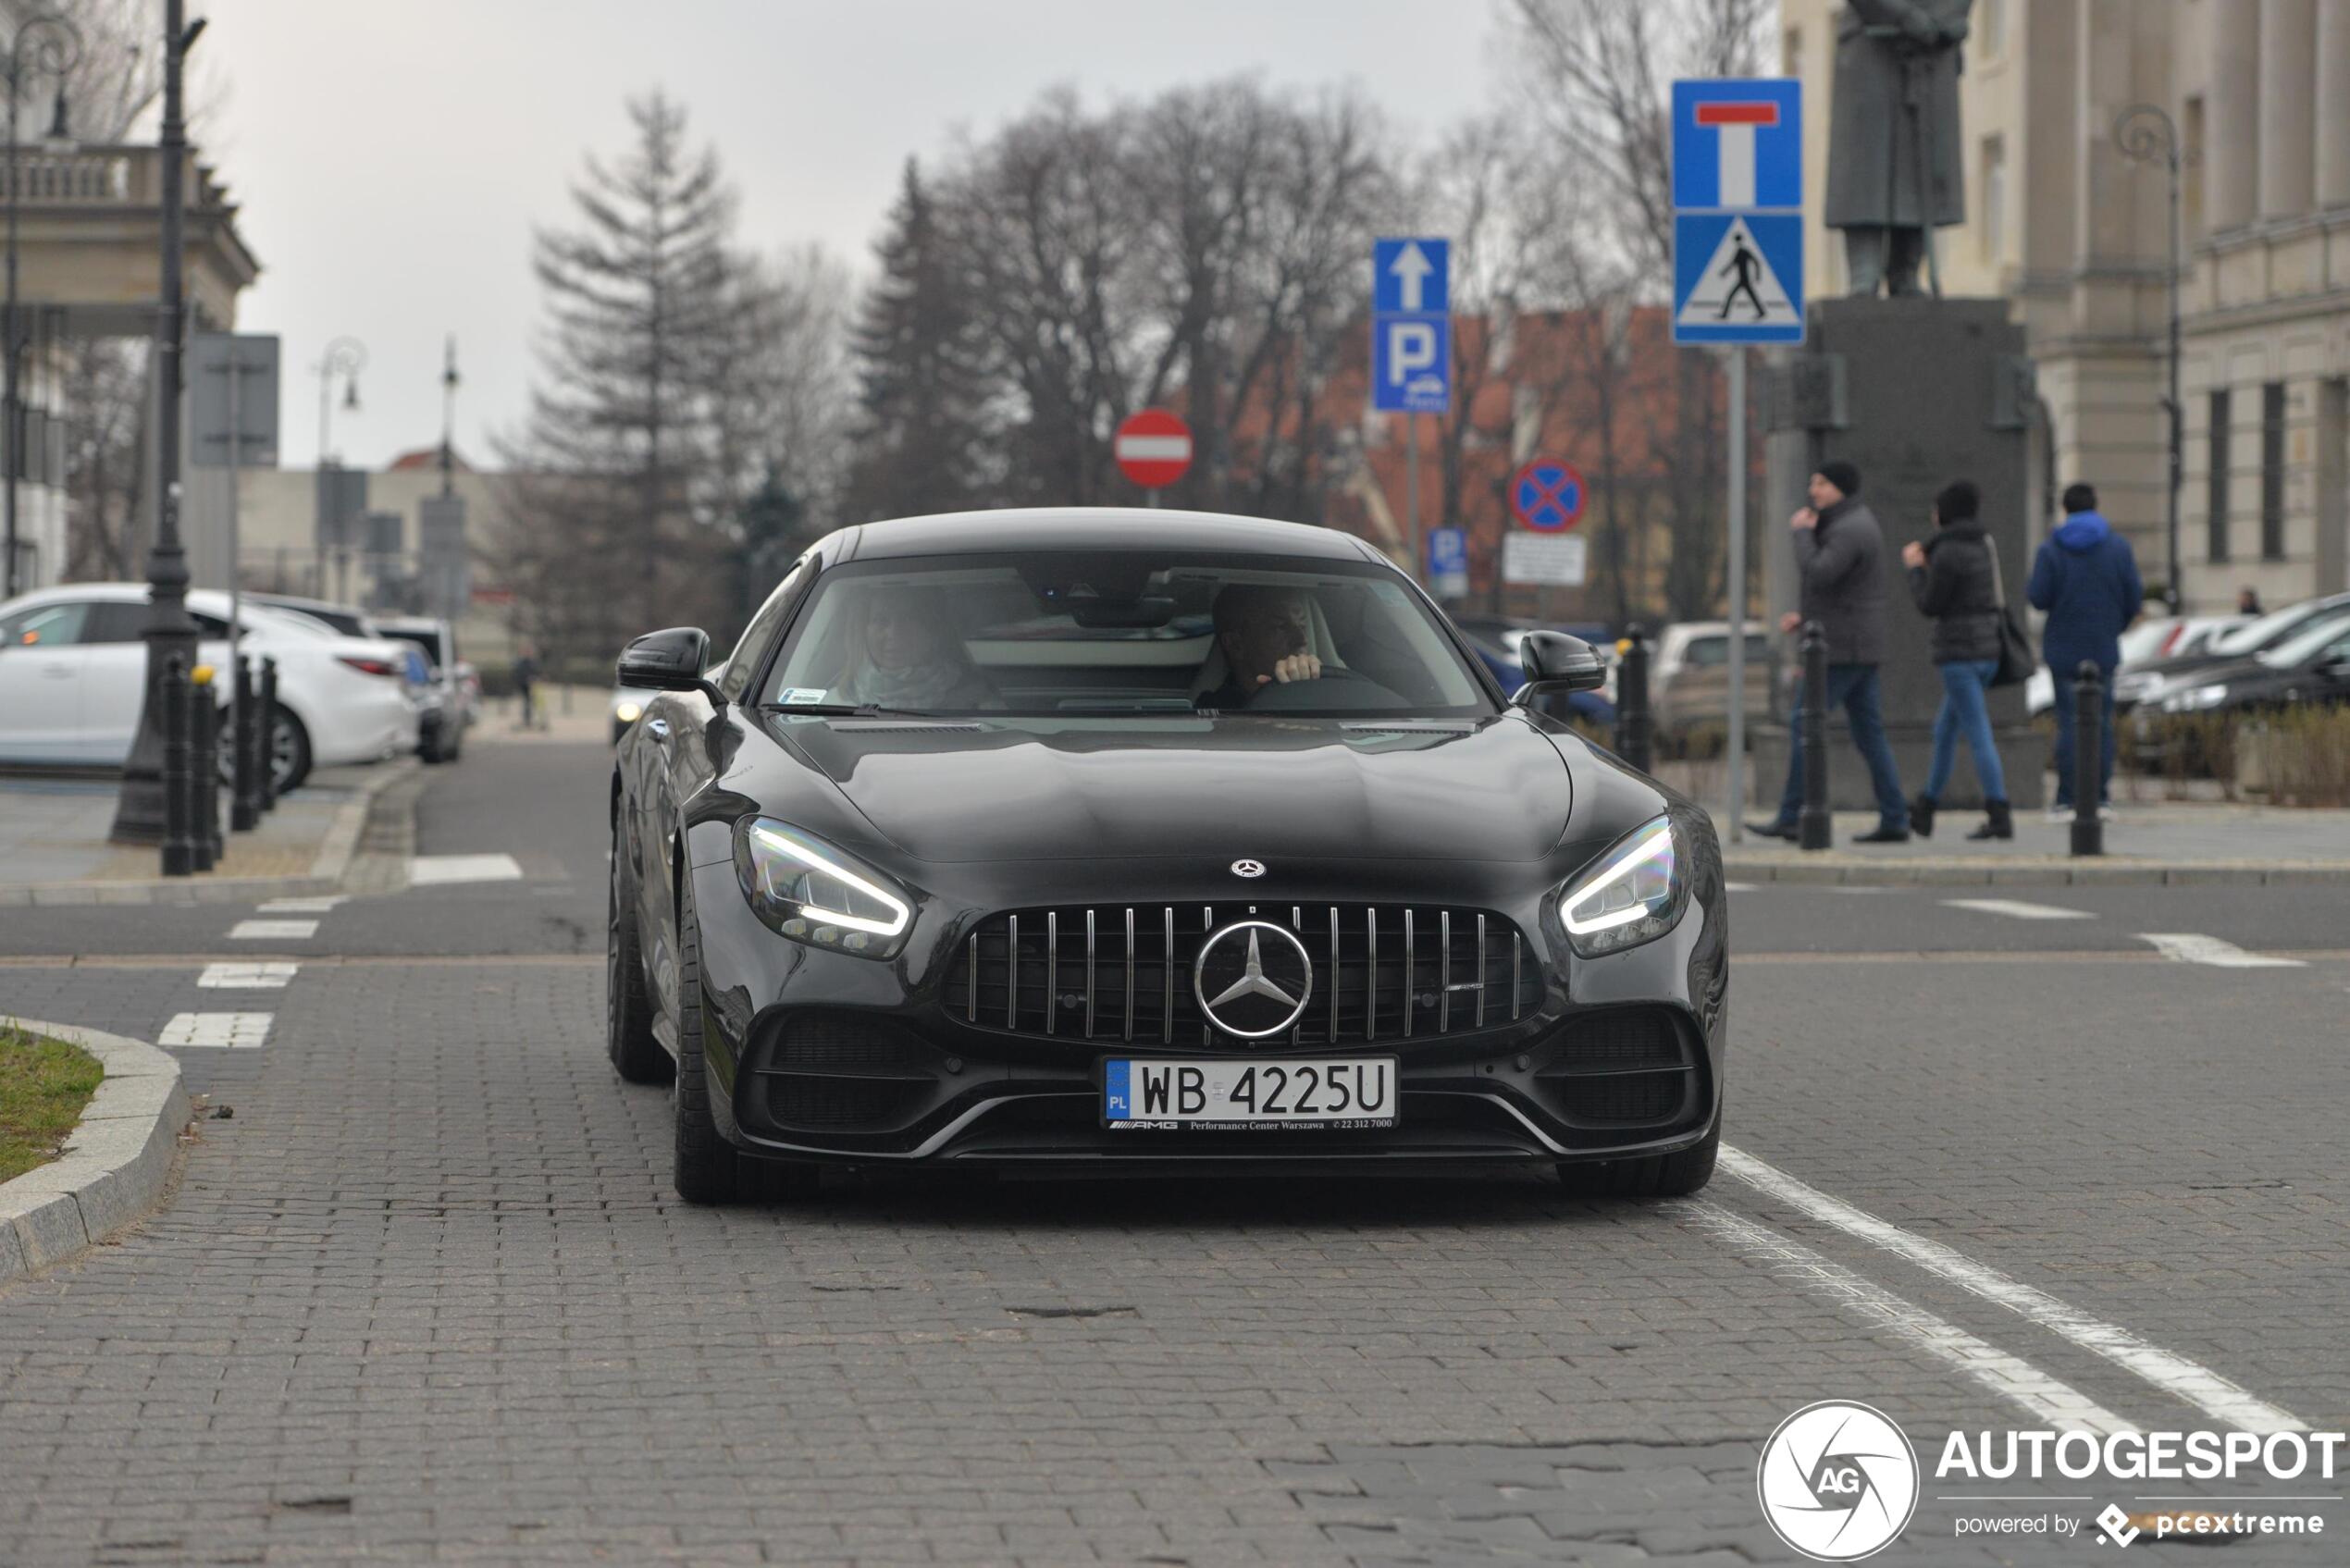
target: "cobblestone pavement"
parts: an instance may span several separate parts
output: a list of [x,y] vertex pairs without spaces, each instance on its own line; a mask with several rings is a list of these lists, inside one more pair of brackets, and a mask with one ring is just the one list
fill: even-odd
[[[1754,1470],[1762,1438],[1803,1403],[1863,1399],[1900,1422],[1929,1459],[1950,1430],[2038,1426],[2016,1366],[2147,1428],[2213,1426],[2207,1414],[2040,1322],[1728,1174],[1697,1202],[1589,1204],[1535,1179],[970,1184],[899,1177],[846,1183],[814,1202],[696,1211],[668,1191],[666,1093],[617,1083],[600,1055],[600,965],[528,918],[600,908],[597,751],[545,746],[469,756],[422,803],[418,853],[512,848],[524,879],[355,900],[327,911],[283,992],[211,992],[197,978],[241,911],[220,910],[178,960],[0,966],[0,1009],[152,1037],[179,1011],[265,1007],[273,1018],[261,1047],[181,1053],[208,1105],[168,1207],[78,1264],[0,1291],[0,1564],[332,1562],[1740,1563],[1797,1562],[1760,1518]],[[1923,898],[1899,907],[1931,956],[1910,963],[1818,957],[1754,927],[1846,918],[1826,890],[1773,890],[1742,914],[1731,1140],[1758,1162],[2207,1366],[2320,1428],[2350,1419],[2339,1043],[2350,962],[2232,969],[2072,950],[2088,923],[2196,931],[2182,893],[2066,925],[2037,958],[1971,945],[1974,915]],[[1970,1504],[1928,1474],[1917,1521],[1882,1562],[2047,1562],[2111,1549],[1954,1539]],[[2221,1562],[2339,1562],[2332,1540],[2228,1546]],[[338,963],[349,932],[405,952]],[[561,810],[495,806],[528,784]],[[2212,1560],[2141,1541],[2133,1558]],[[522,956],[466,953],[469,932]]]

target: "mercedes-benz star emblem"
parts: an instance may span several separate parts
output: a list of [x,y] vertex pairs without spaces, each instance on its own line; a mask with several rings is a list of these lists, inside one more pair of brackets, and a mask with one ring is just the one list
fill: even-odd
[[1267,869],[1262,862],[1252,858],[1243,858],[1232,863],[1230,869],[1237,876],[1246,879],[1253,879],[1262,876]]
[[1194,967],[1194,992],[1205,1017],[1219,1031],[1244,1039],[1264,1039],[1287,1030],[1303,1015],[1312,990],[1312,967],[1307,950],[1294,933],[1262,920],[1230,924],[1210,935],[1200,950]]

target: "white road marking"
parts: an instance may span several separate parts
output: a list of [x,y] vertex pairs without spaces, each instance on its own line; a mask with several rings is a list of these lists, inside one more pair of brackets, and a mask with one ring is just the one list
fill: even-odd
[[315,934],[319,922],[315,920],[272,920],[254,919],[239,921],[229,933],[230,940],[298,940],[310,938]]
[[279,916],[327,913],[347,900],[345,895],[311,897],[290,897],[272,900],[259,905],[257,913],[266,916]]
[[2306,1425],[2289,1412],[2267,1402],[2208,1367],[2151,1344],[2128,1330],[2098,1319],[2046,1292],[1968,1257],[1949,1246],[1911,1233],[1827,1194],[1758,1158],[1725,1145],[1720,1153],[1721,1169],[1818,1221],[1864,1240],[2020,1315],[2035,1325],[2115,1363],[2167,1393],[2200,1408],[2229,1426],[2255,1432],[2306,1430]]
[[409,881],[411,885],[427,885],[477,882],[521,880],[523,870],[510,854],[469,854],[416,857],[410,861]]
[[264,1043],[274,1015],[266,1013],[190,1013],[176,1014],[164,1027],[157,1043],[168,1047],[197,1048],[258,1048]]
[[2022,920],[2053,920],[2094,919],[2091,913],[2064,907],[2008,899],[1948,899],[1941,901],[1948,907]]
[[285,962],[242,963],[223,962],[207,965],[199,976],[197,983],[200,988],[225,989],[283,989],[298,972],[299,965]]
[[1781,1234],[1702,1199],[1690,1204],[1700,1225],[1734,1247],[1758,1257],[1798,1284],[1833,1299],[1854,1316],[1891,1333],[1952,1367],[1993,1394],[2014,1403],[2036,1423],[2059,1429],[2086,1429],[2103,1434],[2135,1431],[2134,1425],[2060,1380]]
[[2214,937],[2194,933],[2139,933],[2139,939],[2154,945],[2166,957],[2174,961],[2226,968],[2306,968],[2304,960],[2270,957],[2250,953],[2234,945]]
[[1756,884],[1739,882],[1725,882],[1724,885],[1726,892],[1749,892],[1757,890]]

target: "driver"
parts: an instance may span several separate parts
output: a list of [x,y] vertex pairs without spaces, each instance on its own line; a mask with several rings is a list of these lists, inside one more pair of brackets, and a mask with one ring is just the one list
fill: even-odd
[[1267,685],[1320,679],[1323,663],[1311,650],[1311,611],[1309,596],[1303,590],[1259,585],[1231,585],[1220,590],[1213,603],[1214,631],[1230,670],[1223,684],[1198,696],[1196,710],[1245,709],[1252,696]]

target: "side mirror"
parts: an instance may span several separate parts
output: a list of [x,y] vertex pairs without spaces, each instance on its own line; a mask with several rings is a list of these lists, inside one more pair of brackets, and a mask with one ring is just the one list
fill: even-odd
[[676,627],[647,634],[627,644],[617,663],[616,678],[619,685],[662,691],[702,691],[722,708],[725,700],[702,674],[709,659],[709,636],[698,627]]
[[1603,658],[1586,641],[1563,633],[1539,630],[1528,632],[1520,643],[1519,655],[1528,683],[1518,695],[1520,702],[1545,692],[1573,692],[1597,690],[1604,685],[1608,668]]

